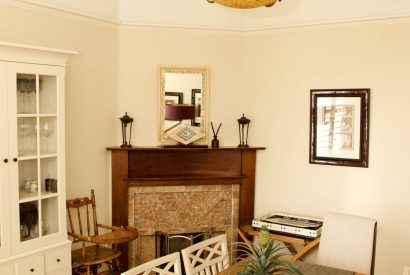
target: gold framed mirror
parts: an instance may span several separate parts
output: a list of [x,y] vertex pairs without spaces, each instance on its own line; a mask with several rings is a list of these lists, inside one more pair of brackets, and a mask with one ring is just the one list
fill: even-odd
[[158,77],[159,97],[158,104],[159,108],[158,123],[159,128],[158,135],[158,141],[159,145],[175,145],[178,143],[166,134],[182,121],[174,121],[166,119],[165,114],[165,104],[174,104],[195,105],[195,118],[184,121],[199,131],[204,136],[193,143],[195,145],[208,145],[208,126],[209,104],[209,69],[206,67],[186,67],[164,66],[160,66],[158,70]]

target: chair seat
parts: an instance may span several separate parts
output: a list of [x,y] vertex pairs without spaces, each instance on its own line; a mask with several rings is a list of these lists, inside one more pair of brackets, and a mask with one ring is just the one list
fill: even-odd
[[138,232],[127,229],[120,229],[122,230],[117,230],[96,236],[91,237],[92,243],[99,244],[114,244],[125,243],[135,239],[138,237]]
[[89,246],[85,248],[85,258],[83,259],[83,248],[77,249],[72,251],[72,257],[73,269],[75,265],[78,267],[81,266],[89,266],[103,263],[107,261],[113,260],[121,255],[121,251],[116,251],[110,248],[106,248],[101,246]]

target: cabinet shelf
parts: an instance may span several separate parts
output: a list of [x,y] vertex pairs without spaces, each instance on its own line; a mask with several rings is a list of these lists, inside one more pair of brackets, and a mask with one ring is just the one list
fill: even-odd
[[58,155],[55,153],[50,153],[46,154],[41,154],[39,157],[40,159],[53,158],[57,157]]
[[38,192],[32,193],[33,192],[28,192],[23,189],[20,189],[19,192],[19,203],[24,203],[38,200]]
[[19,156],[18,159],[19,161],[30,160],[35,160],[37,159],[37,155],[30,155],[26,156]]
[[52,192],[42,191],[41,194],[41,199],[47,199],[55,197],[59,196],[58,195],[58,193],[56,192]]
[[[39,199],[38,194],[37,192],[33,193],[25,191],[24,189],[20,189],[19,198],[19,203],[24,203],[38,200]],[[58,192],[52,192],[42,191],[41,194],[40,199],[46,199],[56,197],[58,196]]]
[[35,113],[18,113],[17,116],[17,118],[36,118],[37,116],[37,114]]

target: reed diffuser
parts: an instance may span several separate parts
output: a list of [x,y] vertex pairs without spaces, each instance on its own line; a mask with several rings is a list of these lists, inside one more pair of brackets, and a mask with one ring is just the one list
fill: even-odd
[[219,148],[219,143],[218,136],[217,136],[219,132],[220,128],[222,124],[221,122],[218,127],[216,133],[213,126],[213,124],[211,121],[211,126],[213,134],[213,138],[211,146],[213,148]]

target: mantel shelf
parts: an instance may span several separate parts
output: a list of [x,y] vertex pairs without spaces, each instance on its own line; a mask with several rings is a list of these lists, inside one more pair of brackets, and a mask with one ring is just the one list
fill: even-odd
[[132,151],[209,151],[213,150],[215,151],[232,150],[247,151],[264,150],[267,148],[263,147],[254,147],[242,148],[231,146],[217,148],[213,148],[209,147],[207,148],[195,147],[191,147],[169,148],[164,147],[146,146],[140,146],[128,148],[122,148],[119,146],[111,146],[106,148],[108,150],[113,151],[117,150]]

